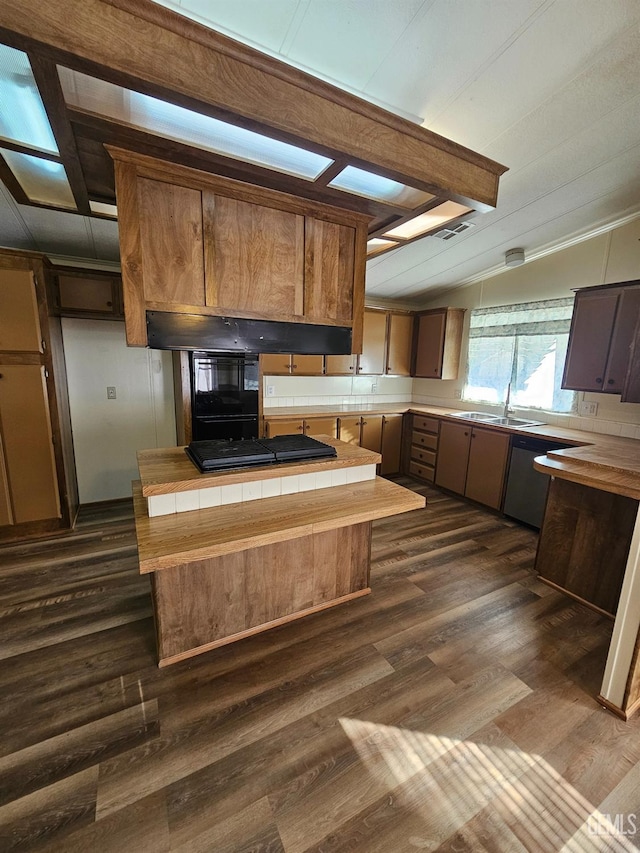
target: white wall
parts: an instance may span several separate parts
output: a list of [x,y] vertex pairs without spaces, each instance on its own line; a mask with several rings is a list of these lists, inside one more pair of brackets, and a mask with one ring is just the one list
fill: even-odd
[[[614,282],[640,279],[640,218],[614,230],[555,253],[504,272],[469,286],[461,287],[425,307],[462,307],[468,309],[572,296],[572,289]],[[574,428],[606,432],[640,438],[640,404],[621,403],[619,395],[580,393],[578,398],[599,403],[596,417],[545,416],[545,420]],[[412,396],[415,401],[459,408],[463,405],[458,398],[464,386],[468,345],[468,317],[467,313],[460,376],[457,381],[414,379]]]
[[[176,440],[171,353],[126,346],[124,322],[63,318],[62,327],[67,371],[74,447],[81,504],[131,496],[131,481],[138,478],[136,450],[176,445]],[[106,386],[116,386],[116,400],[107,400]]]

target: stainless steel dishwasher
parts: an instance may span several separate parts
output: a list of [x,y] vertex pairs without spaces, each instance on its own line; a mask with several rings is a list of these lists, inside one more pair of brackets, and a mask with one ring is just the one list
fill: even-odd
[[511,441],[511,451],[503,510],[504,514],[539,529],[542,523],[550,477],[535,470],[532,463],[536,456],[544,455],[551,450],[560,449],[571,445],[516,434]]

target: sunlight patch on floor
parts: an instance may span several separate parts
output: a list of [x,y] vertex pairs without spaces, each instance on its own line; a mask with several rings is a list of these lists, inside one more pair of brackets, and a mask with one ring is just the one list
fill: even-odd
[[[521,751],[342,717],[340,722],[367,771],[389,791],[389,803],[398,814],[394,832],[399,850],[433,850],[458,831],[463,843],[510,837],[516,848],[553,853],[597,853],[601,851],[638,851],[627,836],[635,835],[633,816],[604,816],[541,756]],[[380,836],[381,850],[385,842]]]

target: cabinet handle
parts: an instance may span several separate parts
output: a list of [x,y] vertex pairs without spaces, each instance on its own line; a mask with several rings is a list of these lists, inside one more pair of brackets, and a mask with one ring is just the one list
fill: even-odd
[[603,381],[601,377],[599,377],[595,380],[597,384],[602,384],[602,380]]
[[360,422],[362,423],[362,426],[366,426],[367,424],[367,422],[365,421]]
[[112,307],[112,303],[111,301],[107,301],[106,303],[107,307]]
[[297,368],[298,367],[297,364],[292,364],[291,367],[292,370]]
[[304,428],[303,425],[299,425],[297,428],[298,431],[303,431]]
[[0,373],[0,379],[4,378],[4,375]]
[[362,366],[358,366],[358,372],[362,371],[363,370]]
[[466,430],[464,433],[465,436],[468,436],[469,434]]
[[353,365],[350,365],[349,368],[349,370],[353,370],[354,369]]
[[613,379],[609,379],[608,382],[609,385],[613,385],[615,382],[615,380]]

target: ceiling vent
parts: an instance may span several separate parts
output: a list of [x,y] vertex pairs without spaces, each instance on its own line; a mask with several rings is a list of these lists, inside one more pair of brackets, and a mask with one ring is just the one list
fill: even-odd
[[475,227],[474,222],[466,221],[455,226],[442,229],[431,236],[433,236],[443,240],[448,240],[462,233],[470,228]]

